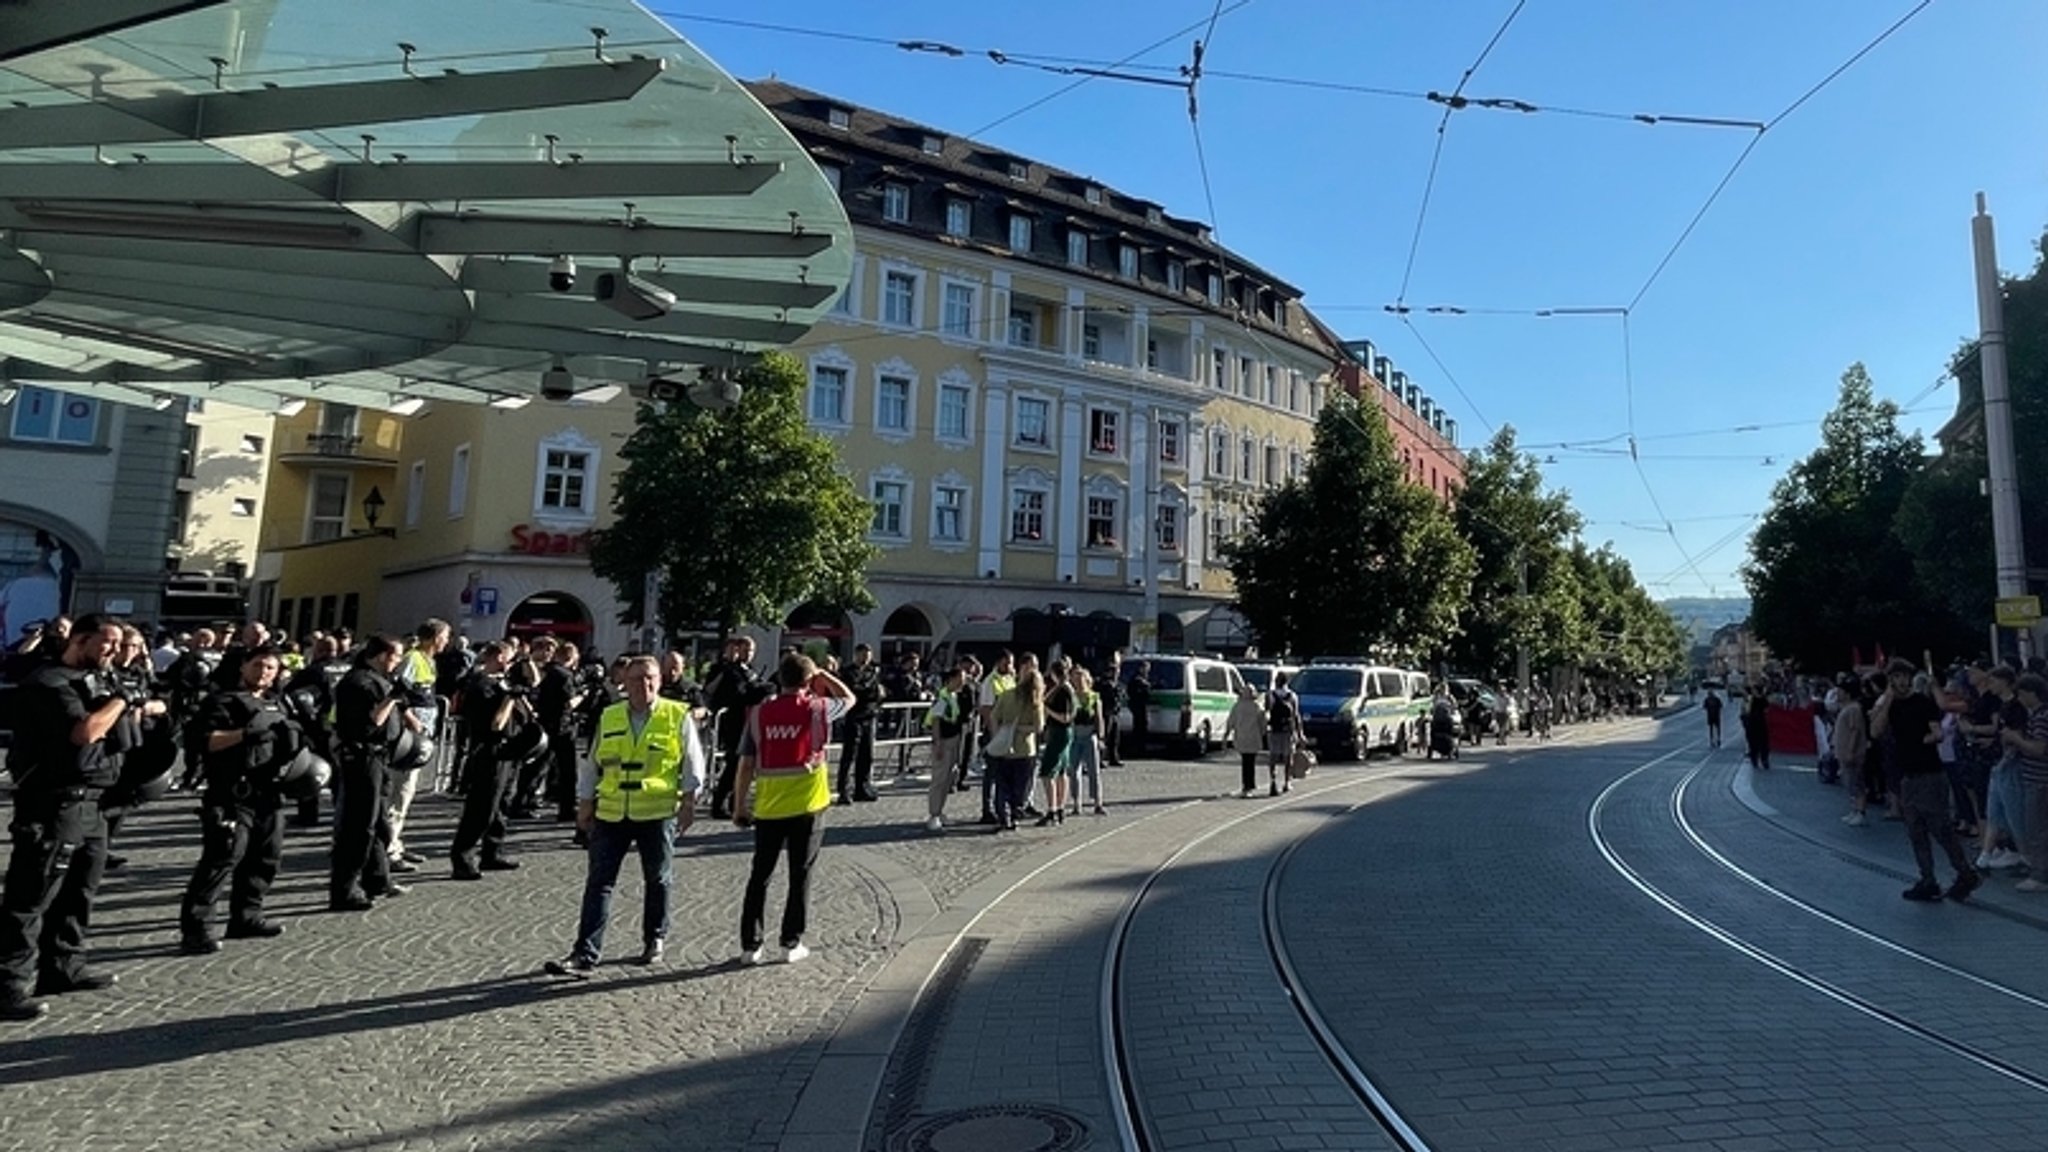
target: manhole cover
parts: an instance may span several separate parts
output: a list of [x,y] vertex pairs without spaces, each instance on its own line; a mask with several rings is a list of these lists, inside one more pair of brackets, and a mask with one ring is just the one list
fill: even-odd
[[984,1106],[921,1119],[897,1134],[890,1145],[894,1152],[1074,1152],[1087,1144],[1087,1129],[1079,1118],[1049,1107],[1031,1104]]

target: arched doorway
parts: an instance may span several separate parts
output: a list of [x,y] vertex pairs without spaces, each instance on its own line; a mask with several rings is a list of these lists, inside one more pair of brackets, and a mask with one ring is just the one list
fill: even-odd
[[906,605],[897,609],[886,618],[882,628],[879,657],[886,663],[897,662],[906,653],[915,654],[922,660],[928,659],[935,639],[935,627],[929,614],[918,605]]
[[548,635],[586,645],[593,629],[589,611],[579,599],[566,593],[550,591],[529,596],[518,603],[507,616],[505,630],[506,638],[531,638]]
[[817,659],[829,654],[843,662],[850,659],[852,628],[846,613],[814,603],[808,603],[797,608],[786,618],[779,643],[779,648],[800,647]]
[[10,520],[0,520],[0,642],[10,648],[25,639],[28,628],[69,612],[75,575],[80,565],[76,551],[47,530]]

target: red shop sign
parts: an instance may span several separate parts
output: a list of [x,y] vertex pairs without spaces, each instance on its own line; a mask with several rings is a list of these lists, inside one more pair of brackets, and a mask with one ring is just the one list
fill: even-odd
[[590,531],[585,531],[577,534],[557,533],[536,529],[524,524],[512,526],[510,535],[513,552],[531,555],[586,555],[590,545]]

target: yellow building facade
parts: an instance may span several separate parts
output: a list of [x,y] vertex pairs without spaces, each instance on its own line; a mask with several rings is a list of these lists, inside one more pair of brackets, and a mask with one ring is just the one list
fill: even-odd
[[[1303,469],[1336,354],[1287,285],[1215,244],[1205,228],[1091,181],[774,82],[748,85],[838,186],[857,240],[853,281],[832,311],[789,351],[805,365],[809,423],[836,443],[842,467],[872,504],[874,612],[847,620],[792,608],[781,634],[889,649],[927,647],[957,624],[1053,607],[1131,618],[1138,644],[1228,650],[1244,644],[1218,547],[1246,523],[1257,495]],[[279,424],[257,604],[301,633],[354,611],[353,626],[404,629],[429,615],[453,619],[475,638],[541,630],[576,637],[612,654],[631,642],[613,589],[589,570],[588,533],[607,525],[618,450],[633,426],[631,402],[536,404],[517,409],[433,404],[410,418],[313,408]],[[372,487],[385,501],[374,532],[361,509]]]

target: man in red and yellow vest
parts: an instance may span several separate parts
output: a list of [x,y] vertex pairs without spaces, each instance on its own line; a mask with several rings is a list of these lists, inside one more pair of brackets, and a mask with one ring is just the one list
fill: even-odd
[[599,721],[589,763],[580,768],[577,785],[577,825],[587,835],[589,863],[577,939],[567,959],[549,962],[546,970],[557,975],[584,976],[600,962],[611,897],[627,850],[636,850],[642,866],[645,895],[641,965],[657,964],[663,957],[670,923],[670,891],[673,883],[674,839],[694,822],[696,795],[703,785],[706,760],[703,741],[687,705],[660,697],[661,675],[658,662],[651,656],[636,656],[627,661],[622,675],[626,698],[605,708]]
[[855,696],[837,677],[818,669],[808,657],[793,653],[783,658],[777,673],[778,695],[750,709],[740,743],[734,793],[736,802],[734,823],[756,831],[752,866],[743,901],[741,932],[744,964],[761,964],[767,886],[780,855],[788,855],[789,887],[779,941],[792,964],[810,955],[802,939],[806,928],[809,874],[821,850],[824,813],[833,801],[826,757],[832,723],[844,715]]

